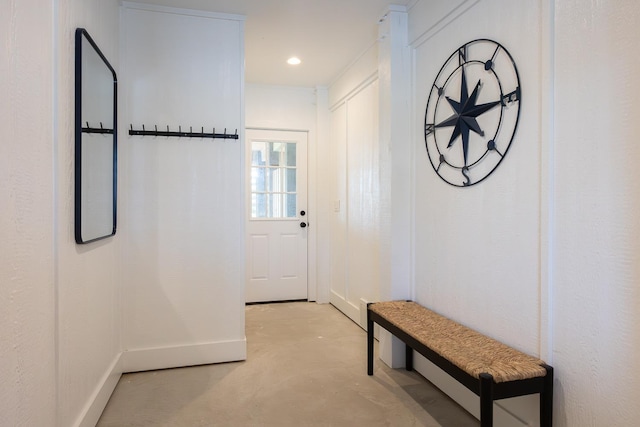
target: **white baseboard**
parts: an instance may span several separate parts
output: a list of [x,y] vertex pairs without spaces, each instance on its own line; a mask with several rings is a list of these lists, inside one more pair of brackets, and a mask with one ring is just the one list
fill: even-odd
[[[480,412],[480,406],[479,397],[452,378],[445,372],[418,353],[414,351],[414,369],[431,382],[479,420]],[[494,427],[523,427],[539,425],[539,399],[537,394],[533,395],[501,400],[494,404]]]
[[342,296],[335,292],[336,291],[331,290],[330,297],[330,303],[343,313],[353,321],[362,327],[366,330],[366,325],[360,325],[360,312],[359,307],[353,304],[348,301]]
[[91,396],[74,424],[77,427],[94,427],[97,423],[106,405],[122,374],[122,353],[119,353],[115,358],[101,379],[93,394]]
[[122,353],[122,362],[123,372],[134,372],[181,367],[246,360],[246,338],[240,340],[178,346],[129,350]]

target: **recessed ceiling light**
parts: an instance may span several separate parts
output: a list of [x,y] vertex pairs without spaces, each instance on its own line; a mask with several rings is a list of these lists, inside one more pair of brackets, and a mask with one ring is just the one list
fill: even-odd
[[299,58],[296,57],[292,57],[287,60],[287,61],[288,64],[293,65],[298,65],[302,62],[301,61]]

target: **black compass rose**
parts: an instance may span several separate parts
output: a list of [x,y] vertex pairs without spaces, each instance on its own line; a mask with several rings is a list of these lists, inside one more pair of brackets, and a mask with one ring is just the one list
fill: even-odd
[[[425,143],[430,162],[435,172],[446,182],[454,186],[465,187],[479,183],[491,174],[503,160],[513,140],[520,116],[521,90],[518,72],[512,57],[500,43],[486,39],[478,39],[465,44],[451,54],[438,73],[430,91],[425,113]],[[462,141],[460,149],[452,150],[458,141]],[[478,102],[481,98],[493,100],[489,102]],[[476,82],[471,91],[468,82]]]
[[454,126],[454,129],[448,144],[448,149],[452,146],[459,136],[461,136],[463,148],[464,166],[468,166],[469,132],[472,131],[481,136],[484,136],[484,132],[481,128],[476,119],[481,115],[486,112],[501,104],[500,100],[482,104],[476,104],[481,86],[481,80],[478,81],[471,95],[469,97],[466,79],[466,74],[464,68],[462,68],[461,77],[461,88],[460,101],[458,102],[447,96],[446,98],[451,107],[454,111],[454,114],[437,124],[435,124],[435,128],[449,127]]

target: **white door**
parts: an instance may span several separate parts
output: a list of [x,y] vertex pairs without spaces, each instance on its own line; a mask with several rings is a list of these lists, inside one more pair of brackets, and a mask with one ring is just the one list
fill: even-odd
[[246,233],[246,302],[258,302],[307,299],[307,245],[308,239],[307,186],[307,132],[246,129],[247,184],[248,206]]

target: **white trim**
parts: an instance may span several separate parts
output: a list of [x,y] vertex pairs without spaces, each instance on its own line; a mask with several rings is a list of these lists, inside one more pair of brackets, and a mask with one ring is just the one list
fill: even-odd
[[[455,380],[448,374],[418,353],[414,351],[414,369],[422,375],[443,392],[449,396],[457,403],[473,416],[479,419],[480,413],[479,397]],[[525,427],[529,425],[525,422],[509,411],[499,402],[494,402],[494,426]],[[538,395],[523,397],[538,400]]]
[[410,0],[406,6],[405,7],[407,11],[408,12],[412,11],[410,10],[421,0]]
[[[240,188],[243,193],[247,191],[247,169],[246,146],[246,84],[245,80],[246,68],[245,35],[245,22],[239,22],[239,45],[241,50],[240,73],[242,77],[240,80],[240,99],[239,112],[240,120],[239,141],[242,145],[240,152],[238,168]],[[247,223],[246,215],[244,221],[241,221],[240,229],[240,237],[243,241],[241,259],[242,283],[238,285],[242,287],[242,301],[246,301],[246,271],[247,249],[246,243]],[[248,205],[249,201],[245,193],[245,197],[241,197],[240,206],[241,211],[245,216],[248,212]],[[246,359],[246,337],[245,342],[244,356]],[[244,315],[243,322],[243,326],[246,319]]]
[[332,113],[349,100],[367,88],[378,80],[378,70],[376,70],[363,79],[361,82],[348,92],[329,106],[329,111]]
[[279,132],[277,131],[288,132],[301,132],[309,134],[311,132],[307,129],[299,129],[283,128],[261,127],[246,126],[244,130],[248,130],[269,131],[274,131]]
[[109,367],[101,379],[73,425],[77,427],[92,427],[96,425],[114,390],[122,374],[122,353],[119,353],[114,359]]
[[122,7],[128,9],[164,13],[179,15],[191,16],[236,21],[245,21],[246,17],[242,15],[213,12],[183,8],[179,8],[142,3],[123,1],[122,3]]
[[[52,238],[51,244],[53,285],[54,307],[54,359],[54,417],[53,423],[57,425],[60,421],[61,409],[61,359],[60,355],[62,322],[60,314],[61,306],[60,253],[59,249],[63,234],[60,230],[60,206],[65,198],[61,197],[60,184],[61,180],[60,153],[63,147],[60,136],[62,125],[60,118],[60,96],[62,84],[60,77],[60,73],[62,58],[60,46],[68,46],[69,41],[62,42],[62,36],[64,32],[60,24],[60,0],[54,0],[52,5],[53,9],[53,15],[52,53],[53,57],[52,91],[50,100],[52,108],[52,143],[51,147],[53,165],[52,166],[51,194]],[[67,239],[72,239],[69,234]],[[74,70],[70,66],[69,70]],[[68,144],[72,142],[64,141]],[[68,92],[67,96],[71,96]]]
[[[379,14],[378,23],[380,23],[387,19],[389,13],[394,12],[408,13],[408,7],[403,5],[391,4],[385,8],[383,12]],[[415,0],[414,3],[417,1],[418,0]]]
[[[307,156],[305,160],[306,164],[307,198],[306,210],[308,214],[307,221],[309,225],[308,229],[306,271],[307,269],[307,300],[311,302],[317,301],[317,230],[317,205],[315,202],[315,169],[312,171],[310,167],[311,155],[315,156],[315,152],[310,151],[313,143],[315,151],[315,144],[311,140],[311,130],[298,130],[278,128],[260,127],[251,127],[245,126],[244,131],[286,132],[293,133],[301,133],[305,135]],[[245,218],[243,234],[246,240],[246,225],[250,222],[288,221],[295,222],[301,221],[299,217],[289,218],[252,218],[248,209],[250,205],[251,190],[246,185],[246,178],[243,186],[245,193],[245,207],[244,205]],[[246,160],[243,164],[243,176],[246,177],[251,168],[250,160]],[[245,264],[247,259],[247,253],[248,243],[245,243]],[[245,288],[247,281],[246,264],[245,266]],[[243,138],[245,145],[244,154],[248,148],[246,145],[247,141]]]
[[467,11],[476,4],[480,2],[480,0],[465,0],[436,22],[412,40],[409,40],[409,46],[416,48],[420,46],[426,42],[448,25]]
[[247,87],[256,88],[263,88],[295,92],[301,90],[315,90],[318,86],[294,86],[282,84],[277,84],[255,83],[251,83],[247,82],[246,85]]
[[417,103],[417,97],[413,95],[413,89],[417,87],[416,64],[416,49],[409,44],[409,65],[410,95],[411,103],[409,107],[410,126],[409,135],[411,143],[410,156],[412,160],[409,165],[410,182],[409,195],[410,210],[409,227],[409,257],[408,261],[409,265],[409,299],[416,300],[416,201],[417,189],[416,178],[417,162],[419,158],[419,150],[423,148],[422,144],[418,142],[418,138],[422,138],[422,133],[417,133],[417,127],[413,125],[414,121],[417,117],[418,108]]
[[209,364],[246,360],[246,338],[241,340],[214,342],[200,344],[153,348],[129,350],[122,353],[122,364],[123,372],[133,372],[162,369]]
[[331,290],[330,299],[330,303],[357,324],[360,325],[360,312],[359,308],[350,302],[344,297],[340,295],[333,290]]
[[540,9],[541,22],[540,27],[541,36],[540,43],[540,74],[541,78],[540,103],[540,204],[539,259],[540,267],[539,276],[540,296],[539,309],[539,357],[553,366],[553,302],[552,298],[553,290],[553,238],[555,234],[554,229],[554,188],[555,184],[554,173],[554,101],[555,92],[554,81],[555,77],[554,70],[555,66],[554,61],[555,48],[554,43],[554,0],[541,1]]
[[[307,263],[307,293],[308,301],[318,302],[318,285],[317,274],[318,260],[317,256],[318,250],[317,232],[319,224],[319,216],[317,198],[317,149],[319,134],[316,127],[315,135],[307,131],[307,206],[308,222],[310,226],[308,230]],[[317,115],[317,94],[316,96],[316,117]]]
[[[358,62],[362,58],[368,53],[371,48],[377,48],[378,40],[376,39],[369,44],[365,49],[363,49],[361,53],[357,55],[355,59],[348,64],[338,75],[327,84],[327,87],[330,88],[343,78]],[[377,74],[377,67],[376,72]]]
[[[315,90],[316,98],[316,135],[314,149],[310,153],[313,157],[313,170],[308,178],[314,183],[309,195],[314,198],[317,225],[314,244],[315,254],[315,264],[313,272],[316,282],[316,303],[330,303],[330,268],[331,264],[329,260],[331,256],[330,247],[331,242],[330,235],[332,215],[329,207],[331,205],[326,182],[328,177],[324,176],[320,179],[320,169],[325,171],[329,162],[330,150],[330,140],[329,131],[330,115],[328,106],[329,102],[329,92],[327,87],[317,86]],[[318,238],[321,232],[324,239]],[[318,167],[323,164],[323,168]]]

